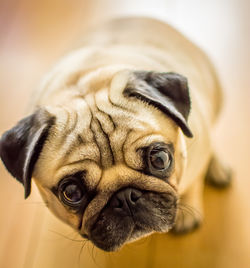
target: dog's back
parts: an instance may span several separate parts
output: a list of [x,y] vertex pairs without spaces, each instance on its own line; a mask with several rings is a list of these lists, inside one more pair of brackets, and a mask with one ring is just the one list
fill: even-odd
[[[188,78],[191,92],[196,91],[195,95],[209,100],[211,101],[206,102],[207,107],[198,107],[206,116],[210,115],[213,122],[220,109],[221,103],[221,89],[212,64],[204,52],[172,27],[165,23],[155,19],[139,17],[140,18],[125,18],[112,20],[100,26],[88,33],[83,41],[83,46],[89,46],[100,47],[112,52],[118,46],[120,51],[122,47],[126,47],[126,54],[128,45],[134,53],[137,49],[140,54],[153,60],[154,64],[153,68],[162,71],[173,71],[182,74]],[[150,66],[140,66],[144,69],[150,69]],[[128,64],[130,60],[128,56],[127,60]]]
[[[104,72],[94,79],[97,85],[99,79],[101,84],[109,78],[105,75],[112,75],[112,65],[115,71],[126,68],[132,69],[165,72],[177,72],[187,77],[190,88],[191,99],[193,100],[192,110],[198,110],[210,126],[216,117],[220,108],[221,102],[221,93],[220,86],[212,65],[203,51],[193,44],[185,37],[173,28],[165,23],[151,18],[124,18],[112,20],[100,25],[86,33],[79,43],[77,50],[63,59],[49,75],[42,86],[40,92],[36,92],[35,96],[41,104],[44,95],[49,96],[51,92],[61,88],[63,84],[72,84],[73,77],[83,77],[94,70],[106,68],[106,74]],[[52,80],[57,81],[58,86],[51,83]],[[53,88],[48,89],[47,84]],[[198,106],[200,102],[203,106]]]

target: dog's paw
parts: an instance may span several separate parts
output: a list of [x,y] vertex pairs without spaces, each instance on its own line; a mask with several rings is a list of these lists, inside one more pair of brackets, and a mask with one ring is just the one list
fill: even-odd
[[175,234],[184,234],[192,231],[196,229],[201,225],[202,221],[202,214],[195,210],[190,207],[182,206],[181,205],[178,209],[177,213],[176,220],[175,224],[171,231]]
[[232,170],[218,159],[215,155],[211,160],[207,171],[206,177],[206,181],[207,183],[220,188],[226,187],[230,185],[232,180]]

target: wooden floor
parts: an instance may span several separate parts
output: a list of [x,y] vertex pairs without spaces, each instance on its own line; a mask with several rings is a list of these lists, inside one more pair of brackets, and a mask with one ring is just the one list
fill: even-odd
[[105,1],[55,0],[1,0],[0,5],[0,133],[14,125],[24,114],[31,92],[38,84],[42,76],[59,57],[63,55],[81,32],[96,20],[115,15],[126,14],[139,14],[155,16],[170,22],[201,46],[209,53],[216,65],[225,91],[225,106],[214,135],[214,142],[220,154],[234,169],[235,177],[232,188],[225,190],[217,190],[209,187],[205,188],[205,222],[199,230],[191,234],[179,237],[156,234],[125,247],[118,253],[104,253],[90,245],[82,243],[74,232],[51,215],[43,204],[33,184],[31,199],[23,201],[23,188],[7,173],[1,163],[0,168],[0,268],[40,268],[76,268],[80,267],[89,268],[97,267],[132,268],[156,267],[185,268],[250,268],[250,147],[250,59],[249,50],[250,44],[249,1],[239,0],[181,1],[161,0],[150,1],[155,5],[140,1],[109,0]]

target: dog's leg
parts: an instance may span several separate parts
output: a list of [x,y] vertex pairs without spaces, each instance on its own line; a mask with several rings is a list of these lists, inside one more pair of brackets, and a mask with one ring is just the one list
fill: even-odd
[[180,233],[180,234],[189,232],[197,228],[201,224],[203,217],[203,199],[204,175],[204,171],[202,174],[189,189],[180,199],[179,201],[176,219],[176,222],[172,230],[174,234],[175,233]]
[[210,161],[210,164],[209,164],[206,176],[206,182],[214,186],[219,187],[225,187],[229,185],[230,185],[232,177],[232,172],[230,168],[220,161],[216,155],[213,155],[213,156]]

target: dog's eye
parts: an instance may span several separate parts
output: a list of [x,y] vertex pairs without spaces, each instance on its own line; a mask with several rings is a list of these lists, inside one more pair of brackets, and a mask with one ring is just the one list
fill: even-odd
[[84,196],[84,190],[82,185],[76,180],[72,179],[66,179],[66,180],[62,182],[59,186],[59,199],[67,205],[74,207],[75,206],[77,206],[82,203],[81,202]]
[[82,195],[82,190],[79,188],[77,184],[70,184],[66,186],[63,192],[64,199],[70,202],[78,202],[82,199],[83,193]]
[[164,151],[154,151],[152,150],[150,154],[150,161],[153,167],[159,170],[163,170],[169,167],[170,163],[170,158],[168,153]]
[[162,178],[166,177],[170,171],[172,164],[172,155],[168,149],[166,144],[160,143],[155,143],[157,144],[153,144],[148,148],[147,155],[147,166],[148,172],[152,175],[157,177]]

